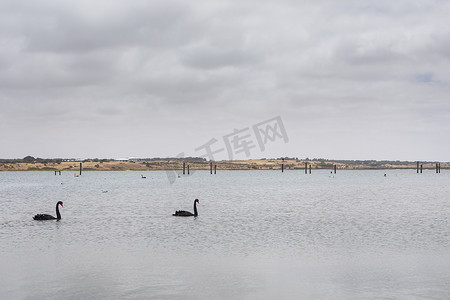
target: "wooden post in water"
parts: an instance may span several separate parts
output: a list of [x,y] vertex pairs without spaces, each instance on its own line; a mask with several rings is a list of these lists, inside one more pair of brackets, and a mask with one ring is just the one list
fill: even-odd
[[59,175],[61,175],[61,171],[59,171]]
[[188,164],[187,169],[188,176],[190,173],[190,166]]
[[210,162],[210,174],[212,174],[212,162]]
[[80,161],[80,166],[79,175],[83,174],[82,173],[82,164]]
[[337,165],[334,165],[334,174],[336,174]]
[[57,171],[55,171],[55,177],[57,175]]
[[183,163],[183,175],[185,175],[185,169],[186,165],[184,161]]
[[438,163],[436,163],[436,173],[438,173]]
[[217,165],[214,165],[214,174],[216,174]]
[[311,174],[311,170],[312,168],[310,163],[309,168],[309,174]]
[[283,173],[284,171],[284,164],[282,162],[281,169]]
[[305,174],[307,174],[308,163],[306,161],[305,164]]
[[438,166],[439,170],[439,173],[441,173],[441,167],[439,162]]
[[417,161],[417,170],[416,168],[417,171],[417,175],[419,172],[419,161]]
[[420,167],[420,173],[422,173],[423,168],[423,164],[421,164]]

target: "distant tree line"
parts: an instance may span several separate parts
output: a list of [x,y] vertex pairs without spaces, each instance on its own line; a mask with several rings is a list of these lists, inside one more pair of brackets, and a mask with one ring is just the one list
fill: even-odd
[[279,157],[281,158],[276,158],[276,160],[283,160],[284,158],[285,162],[287,160],[293,160],[298,161],[298,157],[291,157],[293,158],[287,157]]
[[60,163],[64,160],[60,158],[48,159],[39,158],[35,158],[32,156],[27,156],[21,159],[0,159],[0,162],[3,163],[44,163],[42,164],[51,163]]
[[[387,164],[404,165],[410,164],[413,162],[396,160],[396,161],[383,160],[379,161],[375,160],[337,160],[321,158],[315,158],[311,159],[307,158],[299,160],[299,157],[281,157],[269,160],[280,160],[301,162],[301,160],[317,162],[322,165],[326,165],[332,163],[341,163],[349,166],[353,165],[382,166]],[[45,164],[50,163],[55,163],[59,164],[65,161],[81,161],[76,159],[70,159],[54,158],[48,159],[30,156],[25,156],[24,158],[18,159],[0,159],[0,163],[32,163],[30,164],[39,163]],[[143,158],[129,159],[130,162],[139,161],[145,162],[152,161],[168,161],[166,162],[174,161],[198,163],[207,161],[207,158],[197,157],[167,157],[165,158],[156,157],[152,158]],[[82,160],[82,162],[96,162],[100,163],[112,161],[119,161],[115,159],[108,159],[91,158]],[[422,161],[422,163],[432,163],[434,162]],[[262,158],[262,160],[266,160],[266,158]]]

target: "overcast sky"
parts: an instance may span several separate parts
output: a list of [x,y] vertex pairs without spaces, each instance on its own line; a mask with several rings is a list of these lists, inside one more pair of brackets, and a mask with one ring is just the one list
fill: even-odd
[[[226,148],[223,138],[237,129],[252,134],[247,140],[254,143],[249,153],[234,153],[234,159],[288,156],[331,159],[450,160],[450,1],[413,0],[341,1],[210,1],[147,1],[84,1],[36,0],[28,1],[0,0],[0,158],[21,158],[25,156],[76,158],[168,157],[184,152],[188,156],[199,156],[206,153],[195,149],[216,138],[213,149]],[[280,115],[289,140],[278,138],[267,143],[265,149],[256,146],[251,126]],[[221,151],[214,159],[228,159],[227,151]]]

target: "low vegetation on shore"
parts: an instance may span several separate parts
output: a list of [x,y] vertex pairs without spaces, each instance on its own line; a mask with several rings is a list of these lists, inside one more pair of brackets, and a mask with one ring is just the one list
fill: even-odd
[[[70,159],[49,159],[35,158],[30,155],[22,159],[0,159],[0,171],[72,171],[79,172],[80,162],[84,171],[124,171],[128,170],[133,171],[160,170],[179,170],[183,168],[183,163],[189,166],[191,170],[209,170],[210,166],[210,162],[202,158],[159,158],[116,160],[114,159],[86,159],[82,160]],[[323,169],[333,169],[335,164],[337,169],[357,170],[370,169],[416,169],[418,162],[398,161],[352,160],[343,160],[311,159],[307,158],[303,159],[284,157],[286,158],[266,159],[239,160],[227,161],[216,161],[212,163],[220,170],[274,170],[281,169],[282,163],[285,170],[304,170],[305,164],[311,165],[312,170]],[[424,169],[434,169],[436,162],[420,162]],[[441,163],[441,169],[450,168],[450,162]]]

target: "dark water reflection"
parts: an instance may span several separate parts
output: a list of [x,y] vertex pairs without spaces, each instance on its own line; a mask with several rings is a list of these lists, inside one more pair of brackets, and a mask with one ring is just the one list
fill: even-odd
[[[374,299],[449,298],[450,266],[450,234],[449,230],[450,202],[449,174],[428,172],[418,175],[411,171],[389,171],[387,178],[382,175],[387,171],[342,171],[333,177],[325,171],[307,175],[294,171],[281,172],[269,171],[221,171],[214,177],[203,171],[181,178],[171,186],[165,172],[145,172],[146,179],[141,179],[141,172],[86,172],[79,179],[68,173],[56,177],[52,172],[26,172],[0,173],[0,202],[3,210],[0,218],[1,290],[3,299],[317,299]],[[38,222],[31,220],[35,213],[53,213],[57,200],[64,201],[61,222]],[[199,218],[177,218],[170,215],[177,209],[192,210],[194,198],[200,198]]]

